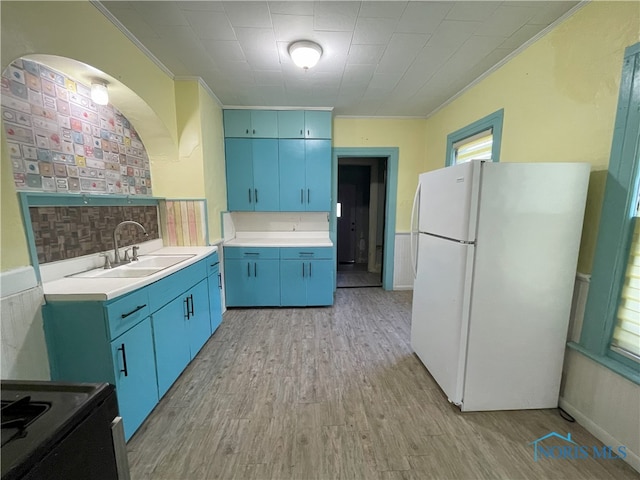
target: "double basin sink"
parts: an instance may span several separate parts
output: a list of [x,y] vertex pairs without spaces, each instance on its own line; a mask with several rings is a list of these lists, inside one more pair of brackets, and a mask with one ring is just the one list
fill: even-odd
[[194,254],[185,254],[181,255],[141,255],[138,260],[116,266],[110,269],[98,268],[68,276],[74,278],[94,278],[98,279],[105,278],[138,278],[148,276],[192,258]]

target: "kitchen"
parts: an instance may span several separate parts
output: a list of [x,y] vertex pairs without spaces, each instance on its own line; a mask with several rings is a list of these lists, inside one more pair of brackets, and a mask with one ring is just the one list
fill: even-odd
[[[428,118],[333,117],[332,148],[337,149],[398,148],[396,216],[392,236],[397,252],[407,245],[411,208],[418,174],[444,166],[448,134],[504,107],[505,113],[501,158],[505,160],[534,162],[549,158],[549,147],[553,148],[554,157],[569,161],[588,161],[593,166],[578,271],[587,275],[592,272],[599,214],[610,153],[624,48],[637,42],[637,6],[632,3],[607,4],[598,2],[584,6],[545,36],[514,56],[510,61]],[[136,126],[151,159],[154,194],[168,198],[206,198],[210,241],[222,238],[220,213],[226,210],[226,192],[222,110],[201,82],[191,79],[174,80],[147,57],[89,2],[69,4],[56,2],[34,5],[2,2],[2,52],[3,70],[15,59],[28,54],[52,54],[84,62],[119,80],[124,88],[109,91],[113,101]],[[603,442],[625,444],[636,456],[640,450],[637,428],[638,386],[573,349],[567,349],[565,364],[565,385],[560,400],[573,407],[572,414]],[[25,233],[18,227],[22,222],[3,140],[2,187],[2,274],[30,265]],[[49,378],[48,366],[37,332],[23,333],[13,361],[3,358],[3,371],[16,363],[12,378]],[[3,352],[12,347],[4,344],[9,339],[3,319]],[[625,414],[612,417],[608,412],[613,408]],[[38,320],[37,308],[29,317]],[[51,26],[68,33],[60,35]],[[619,32],[614,39],[609,32]]]

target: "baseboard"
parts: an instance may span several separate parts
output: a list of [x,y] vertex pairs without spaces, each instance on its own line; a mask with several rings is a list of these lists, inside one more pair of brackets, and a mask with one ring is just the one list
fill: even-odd
[[[579,410],[562,398],[559,398],[559,406],[572,416],[583,427],[606,445],[613,446],[618,446],[623,444],[615,438],[601,427],[595,423]],[[640,473],[640,457],[638,454],[627,449],[627,456],[623,460],[629,464],[633,468]]]

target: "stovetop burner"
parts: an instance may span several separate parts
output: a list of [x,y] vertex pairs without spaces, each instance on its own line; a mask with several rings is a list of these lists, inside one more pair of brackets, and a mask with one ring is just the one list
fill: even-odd
[[0,413],[1,415],[1,446],[3,446],[15,438],[24,438],[27,434],[26,427],[48,410],[50,407],[50,403],[31,401],[31,395],[25,395],[13,401],[2,401]]

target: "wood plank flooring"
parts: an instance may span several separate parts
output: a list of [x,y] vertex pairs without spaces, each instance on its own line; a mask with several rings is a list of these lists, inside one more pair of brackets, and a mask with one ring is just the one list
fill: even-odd
[[618,479],[639,479],[640,475],[621,460],[580,460],[544,459],[534,462],[531,441],[552,431],[571,436],[579,445],[602,445],[578,424],[565,422],[555,410],[463,413],[451,405],[409,347],[411,292],[386,292],[379,288],[338,290],[334,308],[283,309],[233,309],[224,314],[224,322],[127,445],[132,479],[187,480],[206,479],[361,479],[365,480],[472,479],[545,479],[549,478]]

